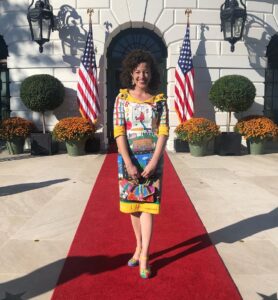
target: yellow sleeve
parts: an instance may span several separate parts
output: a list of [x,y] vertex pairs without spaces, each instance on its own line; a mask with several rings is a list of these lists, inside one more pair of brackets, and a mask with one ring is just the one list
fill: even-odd
[[125,135],[126,135],[126,131],[124,126],[114,126],[114,136],[115,140],[118,136]]
[[169,136],[169,126],[167,125],[160,125],[158,129],[158,136],[162,135]]
[[124,112],[124,108],[123,101],[119,98],[121,97],[117,97],[114,106],[113,118],[114,132],[114,138],[118,138],[117,137],[122,135],[126,135],[125,120]]

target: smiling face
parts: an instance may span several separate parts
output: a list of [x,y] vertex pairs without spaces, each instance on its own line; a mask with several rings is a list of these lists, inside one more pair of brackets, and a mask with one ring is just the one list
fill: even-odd
[[131,75],[135,88],[140,88],[138,89],[146,90],[148,87],[149,83],[151,79],[151,72],[149,67],[147,63],[143,62],[144,63],[140,63],[133,71]]

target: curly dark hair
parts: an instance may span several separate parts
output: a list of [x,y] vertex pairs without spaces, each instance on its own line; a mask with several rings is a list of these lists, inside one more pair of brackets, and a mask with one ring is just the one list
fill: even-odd
[[123,69],[120,76],[120,79],[123,87],[130,89],[134,89],[134,85],[132,83],[132,79],[131,75],[132,73],[140,63],[147,63],[150,69],[151,73],[151,78],[148,87],[149,90],[153,92],[157,90],[161,82],[160,79],[160,75],[155,61],[151,53],[140,49],[130,51],[127,56],[125,58],[122,63]]

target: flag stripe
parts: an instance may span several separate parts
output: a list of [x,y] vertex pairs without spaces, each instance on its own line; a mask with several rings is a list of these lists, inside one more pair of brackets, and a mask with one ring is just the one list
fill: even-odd
[[82,104],[79,105],[79,110],[82,116],[82,117],[87,119],[88,118],[93,118],[93,116],[91,116],[91,113],[89,111],[85,112]]
[[96,115],[87,98],[83,90],[82,89],[78,89],[77,93],[80,106],[79,108],[83,108],[82,109],[85,114],[85,117],[91,119],[91,117],[95,118],[96,116]]
[[185,95],[186,103],[185,101],[187,111],[189,116],[192,116],[193,114],[193,103],[191,95],[192,95],[193,91],[192,86],[191,87],[192,82],[190,80],[189,76],[190,76],[188,72],[186,76],[185,75],[186,89]]
[[175,110],[178,116],[179,120],[179,122],[182,122],[182,117],[180,113],[180,109],[179,109],[177,104],[175,101]]
[[97,113],[99,112],[99,108],[96,103],[97,98],[96,98],[95,94],[90,87],[85,77],[84,79],[84,74],[80,72],[82,74],[78,75],[80,76],[80,80],[78,86],[78,90],[82,91],[86,97],[87,103],[89,103],[92,109],[94,109],[96,112]]
[[80,106],[79,105],[79,109],[81,109],[85,115],[85,118],[87,118],[91,120],[92,118],[96,119],[97,116],[95,111],[90,104],[87,97],[85,93],[82,89],[78,89],[77,93]]
[[175,88],[175,93],[178,100],[179,101],[175,101],[175,107],[178,113],[178,115],[181,123],[183,120],[183,107],[182,109],[183,105],[182,106],[183,101],[182,98],[180,94],[180,90],[176,85]]
[[185,103],[184,99],[185,97],[185,87],[182,79],[183,75],[184,74],[181,74],[179,67],[176,72],[176,85],[179,92],[181,98],[180,99],[180,103],[184,105]]
[[[79,81],[78,88],[83,91],[83,94],[87,96],[86,99],[87,100],[86,103],[90,103],[92,108],[92,109],[96,110],[97,109],[96,102],[97,99],[91,85],[92,81],[90,79],[89,74],[82,72],[82,67],[81,65],[79,72]],[[86,75],[86,79],[85,77]]]
[[[98,96],[98,92],[96,78],[96,69],[92,70],[92,74],[88,73],[86,73],[86,70],[83,64],[81,64],[80,68],[82,72],[80,72],[82,75],[82,81],[85,85],[86,88],[92,96],[93,100],[94,101],[96,106],[99,110],[100,113],[99,101]],[[85,79],[85,75],[87,75],[86,77]]]

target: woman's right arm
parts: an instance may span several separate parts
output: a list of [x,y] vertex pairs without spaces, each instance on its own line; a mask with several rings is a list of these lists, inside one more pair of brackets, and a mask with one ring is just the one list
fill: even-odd
[[124,109],[123,102],[117,97],[116,101],[115,101],[113,118],[114,126],[114,137],[116,141],[118,149],[119,155],[120,153],[123,159],[128,173],[131,178],[135,179],[139,177],[140,177],[140,175],[137,169],[132,162],[131,158],[130,157],[128,148],[128,144],[126,136],[125,122],[124,115]]
[[128,173],[131,177],[131,178],[135,179],[140,177],[138,170],[134,164],[133,164],[129,154],[127,142],[126,137],[125,135],[121,135],[116,138],[117,148],[118,146],[118,151],[121,155],[123,159]]

